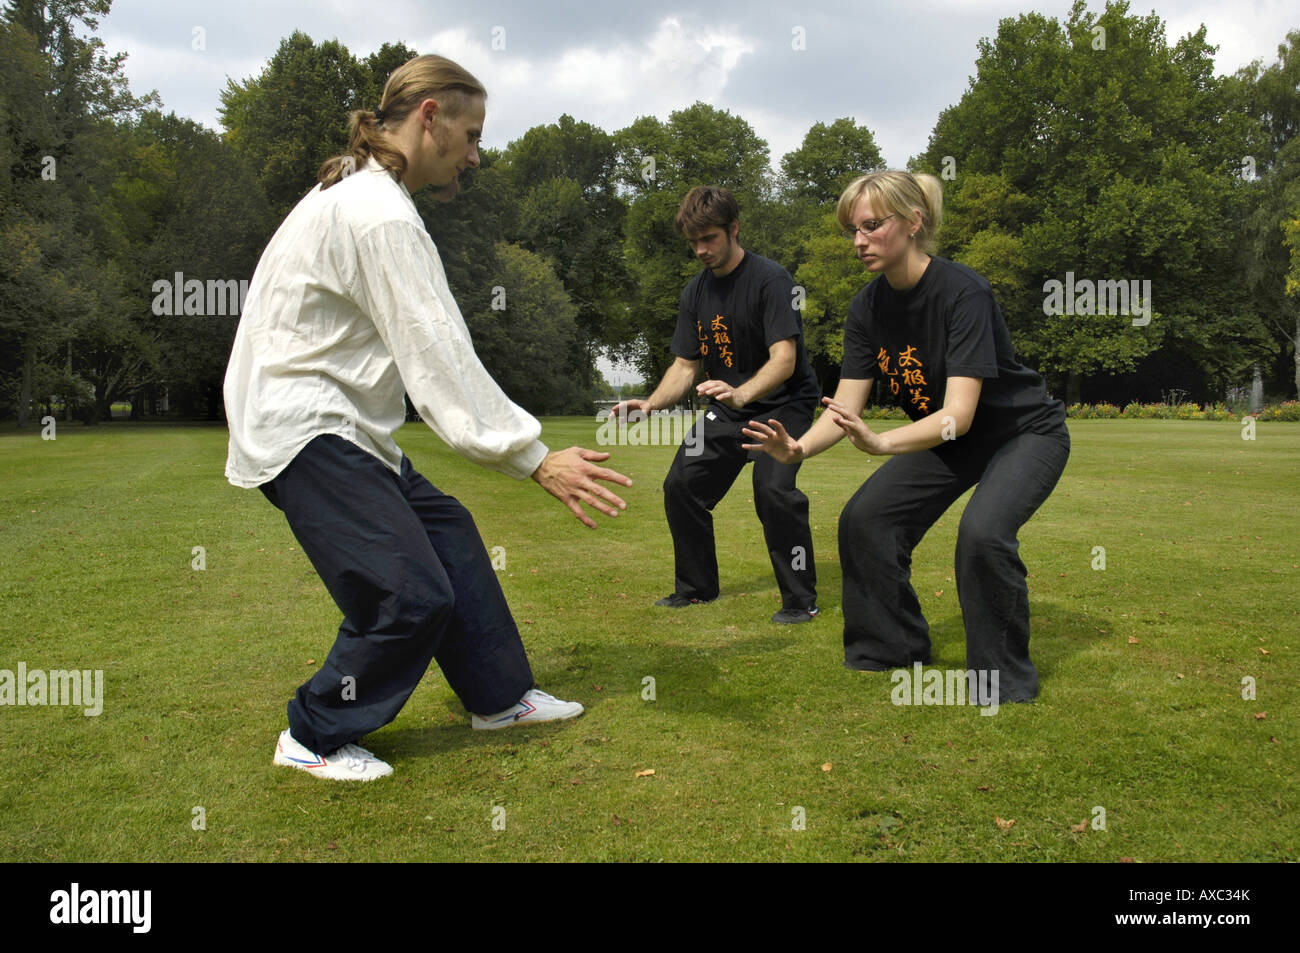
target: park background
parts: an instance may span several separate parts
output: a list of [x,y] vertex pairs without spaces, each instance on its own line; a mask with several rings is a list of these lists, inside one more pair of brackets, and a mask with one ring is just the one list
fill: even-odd
[[[888,13],[865,5],[860,48],[823,55],[837,20],[813,10],[771,19],[771,36],[748,53],[699,33],[700,48],[774,72],[789,59],[822,72],[784,92],[806,105],[778,158],[740,110],[718,104],[728,74],[699,67],[671,104],[604,129],[573,108],[490,147],[451,205],[415,197],[484,362],[514,400],[541,416],[551,446],[594,443],[596,402],[639,391],[666,367],[678,292],[698,267],[670,223],[681,194],[700,181],[728,184],[742,200],[742,244],[785,264],[805,292],[806,341],[823,389],[835,387],[845,306],[867,279],[830,215],[845,177],[887,164],[940,174],[948,210],[938,252],[974,267],[992,282],[1019,353],[1074,410],[1072,461],[1059,488],[1023,533],[1044,697],[985,718],[972,708],[893,706],[889,681],[840,669],[835,514],[875,463],[842,444],[800,473],[812,503],[824,618],[791,632],[767,624],[777,593],[744,485],[718,507],[724,597],[690,619],[647,614],[671,580],[671,548],[657,493],[673,447],[613,446],[618,467],[636,478],[628,512],[590,535],[530,483],[516,484],[458,459],[418,422],[397,437],[419,467],[472,508],[493,551],[543,687],[588,705],[582,721],[481,738],[433,671],[396,722],[367,741],[398,768],[391,785],[338,789],[269,764],[285,701],[326,649],[338,615],[275,509],[225,483],[220,389],[237,315],[158,313],[156,281],[246,281],[274,228],[345,142],[348,110],[375,107],[386,75],[415,52],[439,51],[469,64],[489,88],[489,129],[527,31],[507,22],[496,51],[492,9],[473,39],[432,48],[399,28],[355,54],[304,24],[212,92],[219,131],[128,88],[117,52],[97,40],[109,2],[6,3],[0,25],[0,552],[4,667],[105,669],[104,714],[36,707],[0,709],[0,858],[20,860],[565,859],[1295,860],[1298,547],[1293,530],[1300,429],[1293,426],[1300,330],[1300,32],[1282,28],[1260,60],[1219,72],[1207,32],[1168,37],[1161,17],[1118,4],[988,17],[959,65],[971,82],[888,164],[869,119],[900,87],[926,85],[925,22],[882,44]],[[935,665],[962,668],[965,648],[950,566],[960,502],[918,547],[913,574],[936,640]],[[1152,282],[1153,316],[1044,314],[1044,283],[1067,278]],[[171,70],[213,49],[219,31],[213,23],[177,30]],[[856,111],[820,112],[836,83],[861,101]]]

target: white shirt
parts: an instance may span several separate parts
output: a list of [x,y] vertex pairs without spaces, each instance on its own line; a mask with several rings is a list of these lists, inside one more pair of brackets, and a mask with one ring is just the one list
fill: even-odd
[[521,479],[530,476],[547,454],[538,420],[509,400],[479,361],[460,311],[449,290],[442,263],[405,186],[372,160],[325,191],[318,185],[300,201],[270,240],[250,282],[223,387],[230,437],[226,476],[236,486],[253,488],[272,479],[318,434],[338,434],[399,472],[402,453],[393,436],[405,419],[404,389],[425,422],[453,449],[479,464]]

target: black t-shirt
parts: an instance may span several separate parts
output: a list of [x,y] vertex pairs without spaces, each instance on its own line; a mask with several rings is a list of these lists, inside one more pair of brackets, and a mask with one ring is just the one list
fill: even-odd
[[800,312],[794,307],[793,280],[787,271],[776,262],[747,251],[735,269],[719,279],[707,267],[688,283],[681,296],[677,329],[671,347],[674,354],[688,360],[702,360],[707,376],[738,387],[753,376],[770,358],[769,347],[777,341],[795,338],[796,358],[793,374],[767,395],[737,410],[711,399],[710,408],[729,420],[758,419],[791,402],[805,402],[815,407],[821,393],[805,351]]
[[919,282],[907,291],[896,291],[883,276],[867,285],[853,298],[846,321],[841,379],[879,379],[910,418],[917,421],[939,410],[944,404],[947,379],[954,376],[984,379],[970,430],[952,444],[969,448],[997,444],[1018,433],[1049,433],[1061,430],[1065,419],[1064,403],[1048,397],[1040,375],[1017,361],[1006,324],[987,281],[967,266],[933,256]]

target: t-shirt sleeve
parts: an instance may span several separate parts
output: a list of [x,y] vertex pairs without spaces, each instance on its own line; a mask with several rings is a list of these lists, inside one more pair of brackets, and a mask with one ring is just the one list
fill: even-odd
[[843,357],[840,378],[850,380],[865,380],[874,378],[877,370],[877,352],[869,334],[867,294],[863,293],[856,296],[850,305],[844,331],[843,348]]
[[994,301],[991,292],[982,288],[969,288],[961,292],[947,316],[945,366],[947,376],[990,378],[998,375],[993,322]]
[[760,304],[762,311],[765,347],[770,348],[774,343],[799,336],[802,332],[799,312],[794,308],[793,281],[783,269],[773,273],[764,280],[760,289]]
[[687,284],[680,297],[678,322],[671,346],[672,354],[687,360],[701,360],[699,333],[696,322],[693,291],[696,283],[692,281]]
[[432,242],[413,223],[387,222],[360,233],[357,241],[361,264],[352,292],[358,304],[370,317],[393,359],[405,388],[421,417],[452,449],[479,464],[520,479],[530,476],[548,453],[540,438],[540,423],[508,398],[484,367],[475,353],[467,328],[445,279],[445,274]]

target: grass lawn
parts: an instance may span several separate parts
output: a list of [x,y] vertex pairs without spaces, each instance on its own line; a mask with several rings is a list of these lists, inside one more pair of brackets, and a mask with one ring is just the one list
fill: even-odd
[[[842,668],[836,523],[842,504],[877,464],[845,443],[804,465],[799,483],[811,499],[822,617],[807,626],[771,625],[779,599],[745,473],[716,512],[723,595],[716,603],[673,612],[651,604],[672,589],[672,551],[660,494],[672,447],[616,447],[613,465],[635,479],[626,513],[590,532],[530,481],[516,482],[456,458],[424,425],[407,425],[398,440],[421,472],[471,508],[489,548],[502,547],[502,578],[542,688],[588,706],[577,722],[477,733],[435,667],[398,718],[364,742],[396,768],[394,777],[361,786],[324,782],[270,763],[288,699],[331,646],[339,615],[277,509],[224,481],[225,429],[125,424],[59,425],[56,441],[41,441],[39,427],[0,434],[0,670],[102,669],[103,713],[90,718],[77,707],[0,707],[0,859],[13,861],[322,860],[826,860],[1151,861],[1300,860],[1298,724],[1300,603],[1300,425],[1264,422],[1249,442],[1236,422],[1072,421],[1073,456],[1058,489],[1020,535],[1034,613],[1031,652],[1041,674],[1040,700],[982,716],[977,707],[893,705],[890,675]],[[937,669],[964,668],[964,636],[951,567],[961,500],[915,550],[914,583],[932,627]],[[550,446],[595,445],[596,422],[566,417],[543,422]]]

